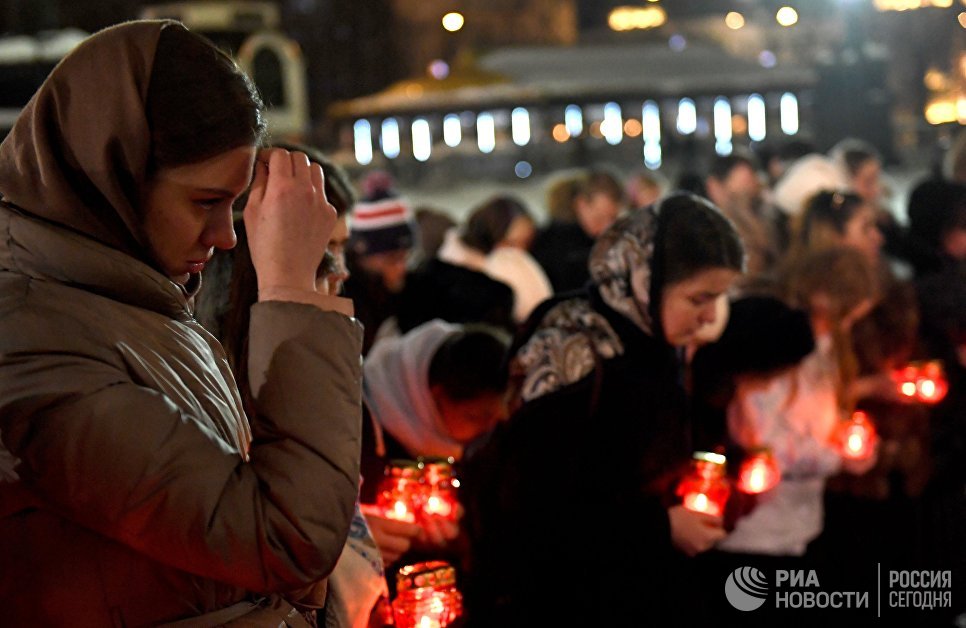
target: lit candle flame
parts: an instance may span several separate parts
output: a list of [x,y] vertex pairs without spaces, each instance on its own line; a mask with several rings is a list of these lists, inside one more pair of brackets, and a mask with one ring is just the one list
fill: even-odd
[[443,516],[444,517],[449,516],[452,511],[452,506],[448,500],[444,499],[437,495],[432,495],[427,500],[424,506],[424,510],[427,514]]
[[937,360],[925,362],[915,362],[895,371],[893,377],[896,383],[898,392],[904,398],[928,404],[934,404],[940,402],[946,395],[948,391],[948,382],[945,378],[942,362]]
[[407,504],[401,500],[396,500],[392,505],[391,509],[387,510],[386,515],[387,518],[405,521],[410,521],[414,520],[414,516],[410,511]]
[[765,470],[760,465],[756,465],[751,471],[749,475],[749,487],[751,491],[757,493],[763,491],[765,484]]
[[771,489],[780,482],[781,472],[773,457],[768,453],[757,453],[745,459],[739,471],[738,482],[738,489],[748,494],[761,494]]
[[708,499],[706,495],[702,493],[690,493],[685,496],[684,503],[685,507],[693,511],[706,513],[710,513],[713,508],[713,504]]
[[424,615],[420,619],[418,623],[418,628],[441,628],[441,623],[437,620],[429,616]]
[[840,441],[843,455],[850,459],[861,460],[873,455],[877,438],[875,429],[868,416],[863,411],[856,411],[853,415],[852,421],[846,425]]

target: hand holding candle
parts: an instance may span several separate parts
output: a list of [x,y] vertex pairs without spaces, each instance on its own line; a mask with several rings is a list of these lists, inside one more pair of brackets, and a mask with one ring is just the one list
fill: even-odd
[[457,492],[459,481],[455,476],[453,466],[454,462],[453,458],[445,459],[428,459],[419,460],[419,465],[422,472],[423,487],[422,498],[422,516],[427,517],[439,517],[455,523],[458,519],[459,507]]
[[413,544],[424,531],[419,525],[386,517],[383,509],[375,505],[362,504],[361,508],[371,532],[382,555],[383,563],[386,567],[394,563],[403,555],[411,550]]
[[878,438],[874,426],[866,413],[861,411],[855,411],[850,420],[843,422],[838,431],[838,442],[843,457],[852,460],[865,460],[871,458],[874,453]]
[[679,483],[676,492],[682,499],[683,506],[691,511],[703,513],[718,517],[722,516],[727,501],[730,494],[730,486],[724,474],[726,458],[722,455],[708,452],[695,452],[690,471]]
[[402,522],[418,524],[420,530],[417,540],[422,545],[443,546],[457,537],[459,533],[458,522],[462,515],[462,509],[456,497],[459,481],[455,477],[452,459],[421,459],[417,461],[405,460],[393,460],[387,467],[378,494],[376,508],[382,517]]

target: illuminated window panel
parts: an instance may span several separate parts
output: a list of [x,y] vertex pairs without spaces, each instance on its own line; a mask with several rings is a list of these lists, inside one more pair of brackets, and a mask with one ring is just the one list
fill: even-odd
[[371,126],[368,120],[360,119],[355,122],[353,126],[354,144],[355,157],[358,163],[362,165],[368,165],[373,160],[373,148],[371,132]]

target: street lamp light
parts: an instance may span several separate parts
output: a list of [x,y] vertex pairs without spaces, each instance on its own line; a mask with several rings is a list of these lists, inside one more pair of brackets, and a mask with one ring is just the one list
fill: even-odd
[[450,32],[458,32],[464,25],[464,16],[458,12],[450,12],[443,16],[441,21],[444,29]]
[[792,26],[798,22],[798,13],[793,7],[785,6],[778,10],[776,17],[777,22],[784,27],[788,27]]
[[733,30],[740,30],[745,24],[745,17],[740,13],[732,11],[727,14],[725,18],[725,22],[727,27]]

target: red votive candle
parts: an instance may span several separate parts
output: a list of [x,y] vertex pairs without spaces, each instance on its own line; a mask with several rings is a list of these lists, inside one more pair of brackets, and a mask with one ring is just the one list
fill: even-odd
[[456,587],[455,568],[443,561],[431,561],[406,566],[400,569],[397,575],[397,597],[392,603],[394,621],[397,628],[442,628],[453,623],[462,614],[462,596]]
[[393,460],[387,466],[377,496],[377,506],[382,510],[384,517],[414,524],[422,506],[420,477],[421,471],[417,462],[406,460]]
[[679,482],[676,492],[682,499],[683,506],[690,510],[716,516],[722,515],[730,493],[730,486],[725,475],[726,456],[708,452],[694,452],[690,470]]
[[839,444],[844,457],[855,460],[863,460],[868,458],[873,454],[877,438],[876,430],[868,414],[862,411],[855,411],[850,420],[843,422],[839,429]]
[[769,449],[761,449],[755,451],[744,460],[739,470],[737,486],[738,490],[747,494],[759,494],[768,491],[778,484],[781,478],[781,473],[776,460]]

